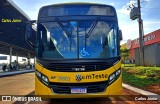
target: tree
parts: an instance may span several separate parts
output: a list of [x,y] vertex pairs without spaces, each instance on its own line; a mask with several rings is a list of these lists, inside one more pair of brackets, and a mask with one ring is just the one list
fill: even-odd
[[[122,60],[125,61],[128,59],[129,53],[129,49],[123,48],[125,49],[121,49],[120,53],[121,51],[121,54]],[[125,62],[124,61],[124,63],[125,63]]]

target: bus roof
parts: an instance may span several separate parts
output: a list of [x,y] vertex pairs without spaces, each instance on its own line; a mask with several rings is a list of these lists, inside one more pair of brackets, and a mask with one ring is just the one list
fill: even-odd
[[83,2],[69,2],[65,3],[61,3],[49,5],[44,6],[41,8],[53,6],[58,6],[71,5],[90,5],[103,6],[108,6],[114,8],[113,6],[105,4],[97,3]]
[[[39,11],[38,19],[43,18],[51,17],[62,16],[79,16],[77,15],[84,16],[112,16],[117,17],[116,11],[114,7],[110,5],[95,3],[78,2],[71,2],[69,3],[63,3],[48,5],[41,7]],[[74,7],[78,8],[75,11]]]

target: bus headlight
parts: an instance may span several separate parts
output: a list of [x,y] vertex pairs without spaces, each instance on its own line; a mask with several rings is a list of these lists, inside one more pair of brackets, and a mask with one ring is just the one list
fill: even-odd
[[109,77],[109,84],[110,84],[118,78],[121,72],[121,69],[118,69],[116,72],[112,73]]
[[49,82],[47,76],[44,75],[40,72],[36,70],[36,75],[40,81],[46,85],[48,85]]
[[109,81],[113,81],[111,80],[115,79],[115,73],[114,73],[110,75],[109,80]]
[[46,76],[42,75],[42,80],[47,83],[48,83],[48,78]]
[[116,76],[120,75],[121,70],[120,69],[116,71]]
[[37,71],[36,70],[36,74],[40,79],[41,77],[41,73]]

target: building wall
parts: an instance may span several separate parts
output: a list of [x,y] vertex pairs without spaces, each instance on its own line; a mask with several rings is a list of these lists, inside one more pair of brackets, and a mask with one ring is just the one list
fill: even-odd
[[[157,65],[155,66],[160,66],[160,29],[157,30],[152,32],[145,35],[144,38],[144,58],[145,66],[152,66]],[[134,40],[132,40],[131,45],[131,46],[128,59],[132,61],[133,60],[135,60],[135,64],[138,65],[140,65],[139,54],[139,40],[138,38]],[[126,48],[126,44],[122,44],[124,45],[121,45],[121,48]]]
[[135,50],[134,49],[130,49],[129,54],[129,59],[131,60],[135,60]]
[[160,66],[160,43],[158,43],[158,51],[157,54],[158,52],[156,63],[157,61],[157,65]]
[[146,46],[144,48],[144,62],[145,66],[154,66],[156,63],[156,53],[157,55],[156,50],[158,49],[157,44],[154,44]]
[[[160,66],[160,44],[159,43],[155,43],[155,44],[148,45],[144,47],[144,62],[145,66],[156,66],[154,65],[159,66]],[[135,48],[135,63],[136,65],[140,65],[139,54],[139,48]]]
[[[160,29],[158,30],[157,30],[148,34],[144,36],[144,42],[145,40],[144,45],[146,46],[151,44],[158,43],[160,42]],[[134,40],[132,40],[132,44],[131,49],[138,48],[139,48],[139,38],[138,38]]]

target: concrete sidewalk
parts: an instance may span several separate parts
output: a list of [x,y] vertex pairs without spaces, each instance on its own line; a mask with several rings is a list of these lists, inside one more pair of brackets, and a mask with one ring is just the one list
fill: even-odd
[[[147,91],[137,88],[127,84],[124,83],[121,85],[125,88],[130,90],[141,94],[144,95],[148,96],[153,95],[157,95],[158,97],[158,94],[157,94]],[[160,97],[160,96],[159,96],[159,97]]]
[[24,70],[20,69],[22,70],[11,71],[1,72],[0,74],[0,78],[3,77],[11,76],[19,74],[28,73],[34,72],[36,70],[34,69],[22,69]]

